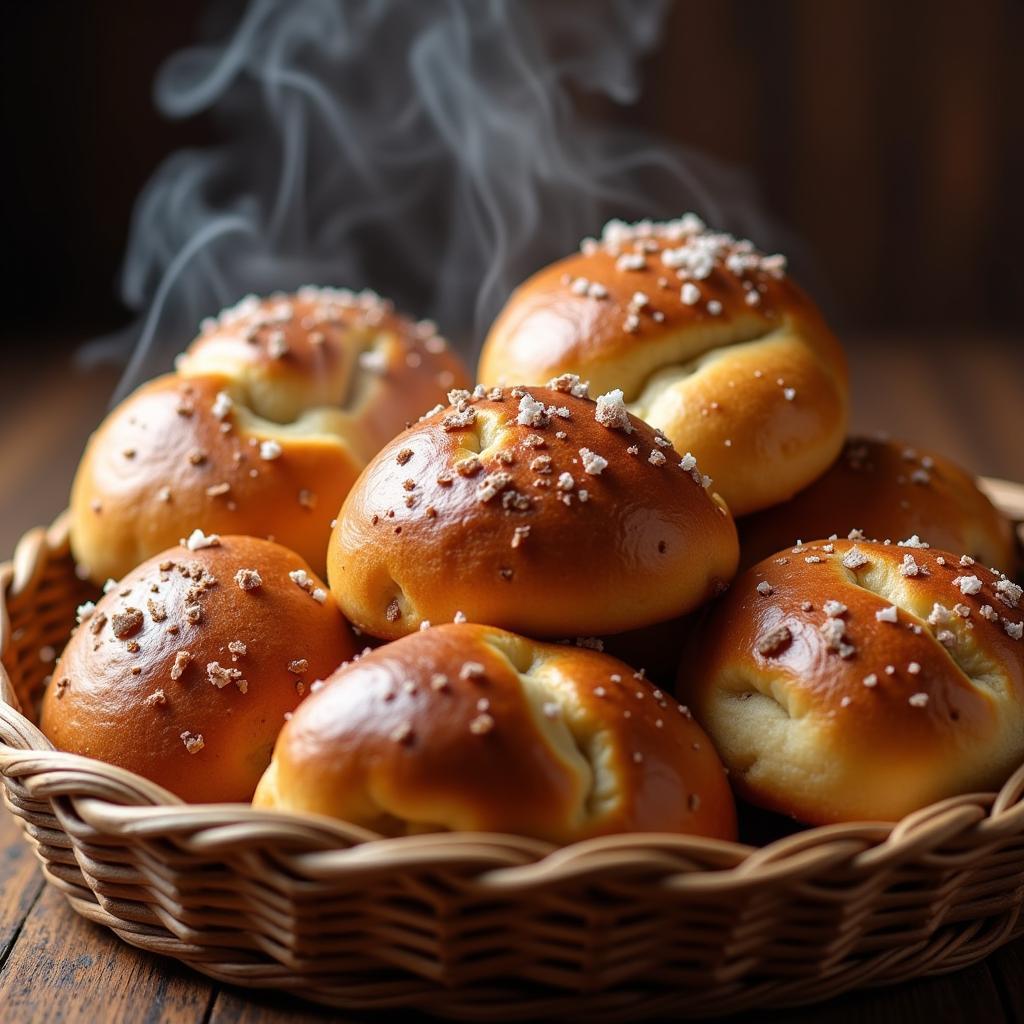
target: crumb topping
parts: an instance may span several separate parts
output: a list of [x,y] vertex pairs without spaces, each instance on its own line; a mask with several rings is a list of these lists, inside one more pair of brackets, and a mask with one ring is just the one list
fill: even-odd
[[110,619],[113,635],[119,639],[125,639],[134,635],[142,627],[144,619],[143,613],[139,609],[132,607],[127,607],[121,611],[113,614]]

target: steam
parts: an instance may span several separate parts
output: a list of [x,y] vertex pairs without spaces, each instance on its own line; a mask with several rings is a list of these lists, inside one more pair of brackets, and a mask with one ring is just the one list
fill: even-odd
[[249,292],[286,291],[307,283],[374,288],[414,315],[431,317],[469,355],[513,287],[535,269],[568,252],[610,218],[664,217],[695,209],[711,224],[755,237],[771,250],[779,245],[739,177],[697,154],[653,141],[640,133],[584,114],[579,100],[626,105],[638,99],[638,61],[656,44],[668,4],[658,0],[253,0],[232,26],[229,6],[213,5],[209,21],[226,26],[217,39],[175,54],[158,74],[154,93],[160,111],[176,119],[211,111],[226,141],[215,149],[177,152],[159,168],[136,203],[123,275],[122,298],[141,318],[129,335],[93,343],[87,358],[131,355],[118,394],[164,369],[194,335],[198,321]]

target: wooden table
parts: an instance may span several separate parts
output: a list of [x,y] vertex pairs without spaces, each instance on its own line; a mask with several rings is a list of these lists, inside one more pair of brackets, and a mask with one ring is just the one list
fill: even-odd
[[[321,1010],[281,994],[244,991],[212,982],[174,961],[138,952],[101,928],[77,917],[42,877],[12,818],[0,811],[0,1021],[42,1021],[142,1021],[205,1024],[382,1020],[378,1017]],[[893,436],[947,453],[979,473],[1024,481],[1024,347],[1017,338],[892,336],[854,339],[850,342],[855,429],[890,431]],[[24,529],[50,520],[65,504],[68,485],[87,433],[101,416],[114,378],[108,371],[79,376],[60,360],[47,364],[16,364],[5,367],[0,421],[0,549],[6,556]],[[960,1019],[996,1024],[1024,1019],[1024,937],[970,969],[893,988],[854,993],[820,1006],[747,1017],[761,1021],[825,1022],[866,1021],[907,1024]]]

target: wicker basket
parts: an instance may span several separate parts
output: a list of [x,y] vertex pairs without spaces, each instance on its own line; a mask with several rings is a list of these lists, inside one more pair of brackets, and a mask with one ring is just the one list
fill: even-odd
[[[663,834],[608,837],[557,850],[539,842],[501,835],[445,834],[385,839],[328,819],[256,811],[244,805],[189,806],[139,776],[54,749],[19,708],[31,713],[55,652],[64,643],[77,604],[91,595],[74,573],[64,519],[24,537],[12,562],[0,567],[0,764],[7,801],[42,862],[47,880],[65,894],[75,910],[145,950],[176,957],[214,978],[242,985],[286,989],[302,997],[354,1010],[414,1007],[439,1015],[472,1020],[507,1020],[564,1015],[628,1021],[656,1015],[701,1016],[820,1000],[852,988],[956,969],[978,960],[1024,929],[1024,766],[996,793],[960,796],[923,809],[897,824],[859,823],[807,830],[759,847]],[[997,503],[1024,519],[1024,486],[986,482]]]

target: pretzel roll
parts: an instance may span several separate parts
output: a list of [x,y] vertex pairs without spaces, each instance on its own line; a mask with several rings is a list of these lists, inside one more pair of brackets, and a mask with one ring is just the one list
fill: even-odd
[[385,446],[354,485],[340,513],[328,550],[328,578],[341,608],[354,623],[375,637],[394,638],[415,631],[424,620],[439,623],[458,617],[540,636],[560,637],[614,633],[665,620],[697,606],[733,576],[738,552],[734,523],[722,500],[708,491],[691,455],[681,459],[663,436],[627,413],[615,394],[591,401],[575,377],[551,382],[553,387],[452,393],[452,406],[429,415]]
[[96,602],[79,608],[79,624],[57,664],[42,704],[41,727],[56,747],[130,769],[190,802],[248,801],[268,763],[285,715],[295,708],[313,680],[324,677],[355,652],[355,639],[333,600],[302,558],[280,545],[250,537],[208,537],[195,530],[184,547],[171,548],[139,566]]
[[735,810],[722,766],[709,740],[684,709],[620,661],[594,651],[539,643],[489,627],[465,624],[436,627],[387,645],[335,673],[296,713],[284,728],[254,799],[255,805],[331,815],[389,835],[448,830],[515,833],[561,844],[603,834],[636,831],[689,833],[724,839],[735,837]]
[[969,558],[926,548],[838,540],[797,546],[754,566],[738,580],[712,612],[681,672],[681,692],[717,745],[738,792],[752,802],[810,824],[860,820],[894,821],[932,802],[958,794],[998,787],[1024,759],[1024,648],[1020,587]]
[[891,440],[851,437],[835,464],[819,479],[788,502],[746,518],[739,523],[742,562],[748,566],[804,538],[844,536],[854,529],[871,538],[896,540],[916,535],[931,545],[942,550],[967,552],[979,560],[1012,573],[1018,564],[1013,526],[977,487],[972,477],[955,463],[938,454]]
[[847,372],[842,349],[813,304],[785,274],[785,258],[758,254],[751,243],[708,231],[698,218],[688,215],[669,223],[607,224],[601,240],[585,239],[580,251],[540,271],[515,291],[489,333],[479,363],[479,378],[484,384],[535,383],[569,371],[589,380],[593,391],[621,388],[632,412],[662,430],[679,448],[693,451],[737,516],[786,500],[824,471],[840,451],[847,421]]
[[293,296],[251,297],[203,324],[202,333],[178,362],[177,372],[144,385],[114,409],[90,440],[72,488],[71,543],[76,559],[96,582],[120,576],[143,559],[170,546],[195,523],[206,530],[271,537],[297,551],[321,573],[332,518],[362,467],[384,443],[451,387],[466,381],[464,372],[430,324],[412,324],[374,294],[307,288]]

